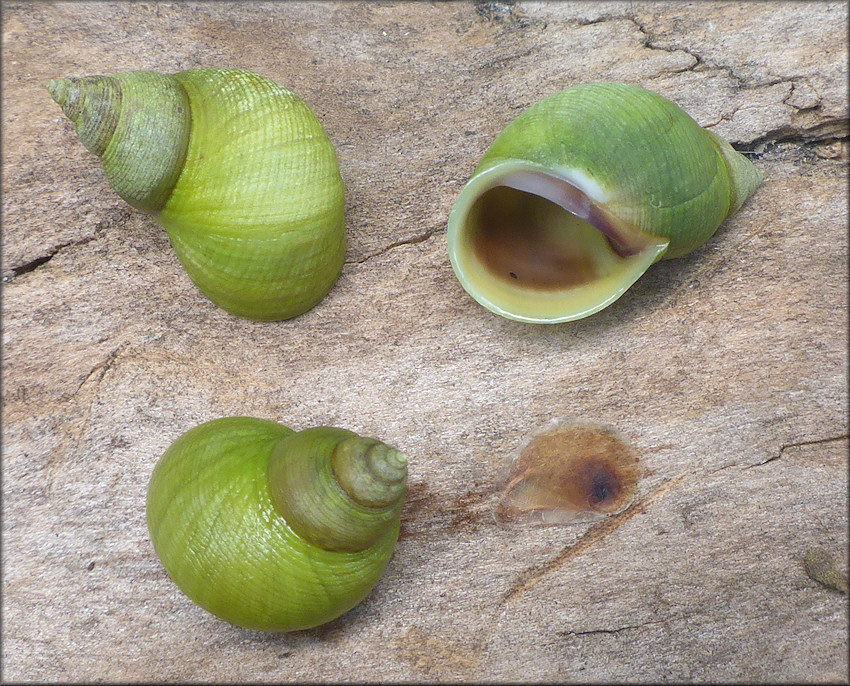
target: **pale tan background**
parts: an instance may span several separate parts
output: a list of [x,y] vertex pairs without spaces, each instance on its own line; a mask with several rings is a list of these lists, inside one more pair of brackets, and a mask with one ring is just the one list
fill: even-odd
[[[847,570],[847,3],[280,3],[9,3],[3,4],[3,677],[31,681],[382,679],[393,680],[847,680],[847,597],[807,577],[800,559],[812,547],[824,548]],[[616,304],[591,318],[561,326],[535,327],[498,318],[471,301],[454,278],[446,252],[445,223],[454,199],[491,140],[524,107],[567,86],[597,80],[624,80],[660,92],[752,156],[766,178],[754,197],[696,254],[657,265]],[[203,65],[247,67],[293,88],[312,106],[336,146],[347,193],[348,258],[336,287],[314,311],[285,323],[257,323],[231,317],[202,297],[179,266],[163,230],[119,200],[44,88],[47,79],[146,68],[169,72]],[[177,591],[154,555],[143,518],[146,483],[157,458],[180,433],[205,420],[238,413],[274,419],[296,428],[329,423],[379,437],[411,456],[411,486],[401,538],[385,577],[361,607],[321,629],[276,637],[242,630],[209,616]],[[618,427],[651,471],[640,484],[638,505],[600,524],[542,528],[496,524],[489,505],[495,482],[513,449],[537,426],[557,416],[593,419]]]

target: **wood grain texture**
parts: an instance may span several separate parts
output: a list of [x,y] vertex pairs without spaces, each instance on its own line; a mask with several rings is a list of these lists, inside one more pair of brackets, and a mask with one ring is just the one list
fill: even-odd
[[[570,680],[847,681],[847,596],[809,578],[802,560],[812,548],[823,548],[847,571],[848,368],[847,5],[843,3],[488,2],[484,3],[5,3],[3,8],[3,578],[2,667],[8,681]],[[490,141],[521,109],[565,87],[598,80],[624,80],[659,92],[752,156],[766,178],[761,188],[709,243],[688,257],[657,264],[616,304],[586,320],[547,328],[499,319],[470,299],[453,276],[446,251],[445,223],[455,198]],[[43,86],[51,78],[147,68],[168,72],[200,66],[241,66],[282,82],[310,103],[337,149],[346,190],[348,253],[340,280],[319,307],[288,323],[261,323],[232,318],[206,300],[183,273],[161,228],[119,200]],[[167,577],[150,544],[143,513],[147,482],[157,458],[178,435],[200,422],[228,415],[254,415],[298,428],[327,423],[381,438],[409,455],[411,485],[399,544],[385,576],[364,604],[323,628],[274,637],[232,627],[191,604]],[[556,416],[586,419],[617,427],[647,466],[635,506],[602,522],[552,527],[499,523],[493,516],[494,488],[513,451],[530,433]]]

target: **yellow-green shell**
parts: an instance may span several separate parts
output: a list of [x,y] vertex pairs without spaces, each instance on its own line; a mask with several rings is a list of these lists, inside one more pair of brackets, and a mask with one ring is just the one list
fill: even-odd
[[48,85],[51,93],[75,125],[81,140],[101,158],[110,183],[128,202],[153,214],[167,231],[178,258],[190,277],[211,300],[231,313],[255,319],[272,320],[291,318],[311,308],[327,294],[341,269],[345,253],[344,194],[335,152],[326,132],[307,105],[297,95],[273,81],[242,69],[202,69],[167,75],[144,71],[101,77],[57,80]]
[[[269,461],[284,441],[300,435],[275,422],[247,417],[228,417],[203,424],[184,433],[169,448],[154,468],[148,490],[147,519],[153,545],[170,577],[188,597],[213,614],[241,627],[269,631],[290,631],[318,626],[339,616],[362,601],[384,573],[399,533],[400,521],[398,514],[384,525],[381,536],[369,547],[352,552],[328,551],[297,533],[275,507],[268,483]],[[312,429],[321,437],[354,435],[338,429]],[[356,520],[342,526],[357,526]],[[399,496],[404,498],[404,483]]]
[[[534,105],[507,126],[491,145],[457,200],[448,223],[449,252],[455,272],[466,290],[480,303],[503,316],[529,322],[562,322],[590,315],[615,301],[655,260],[680,256],[700,247],[757,187],[763,178],[753,165],[723,140],[703,128],[671,101],[640,87],[616,83],[599,83],[571,87]],[[506,227],[488,229],[488,222],[502,222]],[[587,277],[576,274],[579,269],[587,270]]]

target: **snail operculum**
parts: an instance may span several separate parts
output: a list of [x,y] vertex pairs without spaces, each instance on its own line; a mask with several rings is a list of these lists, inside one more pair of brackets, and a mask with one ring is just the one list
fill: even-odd
[[590,422],[556,419],[536,431],[518,448],[500,481],[495,513],[501,521],[523,521],[547,524],[561,524],[593,520],[620,512],[632,503],[636,495],[638,482],[644,470],[634,450],[615,428]]

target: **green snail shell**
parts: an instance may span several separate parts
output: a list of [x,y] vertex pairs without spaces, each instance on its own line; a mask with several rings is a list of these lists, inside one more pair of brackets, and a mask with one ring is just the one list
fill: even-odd
[[679,107],[659,95],[636,86],[616,83],[597,83],[573,87],[544,99],[521,114],[495,139],[457,199],[448,221],[448,249],[454,270],[465,290],[482,305],[505,317],[525,322],[554,323],[578,319],[599,311],[619,298],[655,261],[685,255],[705,243],[727,217],[734,213],[763,180],[760,172],[725,141],[699,125]]
[[336,618],[362,601],[382,576],[399,535],[401,510],[407,489],[407,458],[398,450],[343,429],[322,427],[296,432],[275,422],[247,417],[229,417],[207,422],[184,433],[168,449],[155,466],[148,489],[147,519],[153,545],[169,576],[188,597],[216,616],[243,627],[267,631],[290,631],[314,627]]
[[125,201],[153,215],[166,230],[180,262],[196,285],[215,303],[233,314],[259,320],[277,320],[293,317],[310,309],[329,292],[342,266],[346,246],[343,187],[334,148],[318,120],[300,97],[277,83],[245,70],[201,68],[167,75],[145,70],[109,76],[58,79],[48,83],[48,90],[72,122],[83,145],[101,158],[107,180]]

